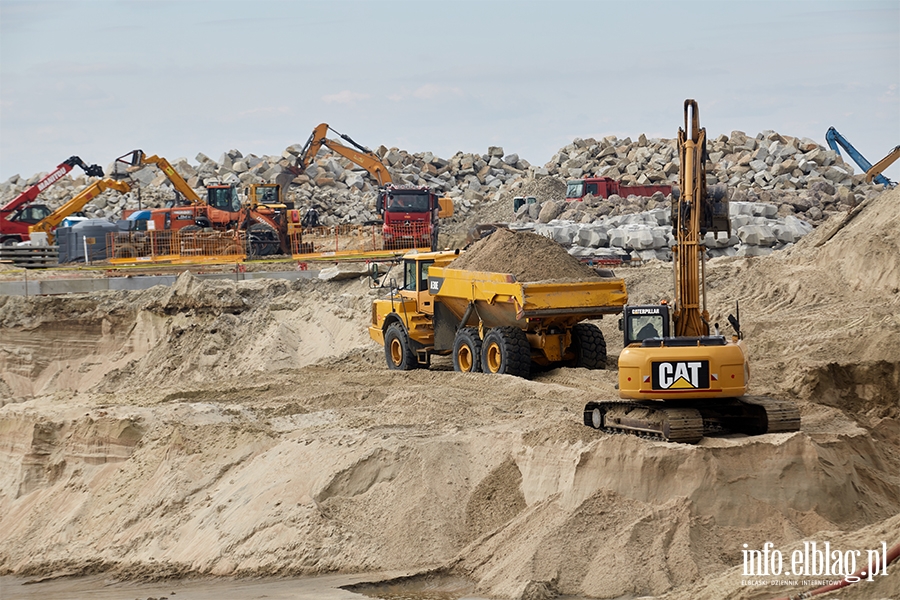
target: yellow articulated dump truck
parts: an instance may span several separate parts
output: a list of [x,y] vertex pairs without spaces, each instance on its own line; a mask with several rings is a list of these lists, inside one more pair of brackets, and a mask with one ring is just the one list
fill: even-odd
[[455,371],[497,373],[529,377],[533,364],[548,366],[556,365],[600,369],[606,366],[606,344],[601,331],[595,324],[582,322],[621,312],[627,300],[624,280],[612,277],[573,281],[518,282],[513,274],[456,269],[449,266],[460,254],[456,251],[409,254],[403,257],[403,283],[393,284],[390,298],[374,300],[369,334],[384,347],[387,366],[394,370],[428,368],[432,355],[451,355]]

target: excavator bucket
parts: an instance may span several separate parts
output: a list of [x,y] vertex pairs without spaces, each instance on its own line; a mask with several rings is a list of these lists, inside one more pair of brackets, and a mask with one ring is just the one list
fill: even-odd
[[453,203],[451,198],[447,197],[438,198],[439,205],[439,209],[438,218],[448,218],[453,216],[454,212],[454,208]]

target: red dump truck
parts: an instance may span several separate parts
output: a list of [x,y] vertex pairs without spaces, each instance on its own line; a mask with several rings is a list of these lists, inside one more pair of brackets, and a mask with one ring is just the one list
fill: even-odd
[[624,197],[631,195],[640,196],[651,196],[658,191],[665,195],[672,194],[672,185],[631,185],[623,184],[609,177],[591,177],[582,179],[567,181],[566,201],[581,201],[589,194],[595,197],[607,198],[614,194]]

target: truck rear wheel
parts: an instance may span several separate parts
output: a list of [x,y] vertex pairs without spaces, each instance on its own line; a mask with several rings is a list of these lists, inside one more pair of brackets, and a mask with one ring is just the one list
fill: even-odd
[[388,368],[392,370],[411,370],[417,367],[417,362],[415,354],[411,349],[408,336],[399,323],[393,323],[387,328],[384,338],[384,347],[386,360]]
[[521,377],[529,377],[531,370],[531,348],[525,332],[515,327],[498,327],[490,330],[483,340],[481,358],[482,369],[486,373],[508,374]]
[[477,328],[473,327],[466,327],[459,330],[455,337],[453,348],[453,366],[455,371],[462,372],[481,372],[482,341],[479,336]]
[[567,366],[579,368],[596,369],[605,369],[607,360],[607,349],[605,339],[599,327],[590,323],[577,323],[572,330],[572,343],[571,348],[575,355],[575,358],[567,362]]

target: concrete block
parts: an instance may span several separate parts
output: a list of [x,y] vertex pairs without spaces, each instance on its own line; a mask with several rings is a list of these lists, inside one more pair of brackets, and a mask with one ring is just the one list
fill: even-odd
[[609,247],[624,248],[626,247],[626,230],[622,228],[616,227],[608,230],[608,241]]
[[742,243],[742,247],[747,245],[754,246],[763,246],[770,247],[776,244],[777,240],[773,228],[765,225],[747,225],[738,229],[738,235]]
[[772,253],[773,249],[770,247],[751,245],[742,244],[737,250],[734,255],[740,257],[751,257],[766,256]]
[[609,240],[606,230],[604,228],[596,226],[590,227],[582,227],[578,232],[576,241],[581,246],[592,248],[596,248],[606,246]]
[[654,249],[654,237],[651,231],[647,228],[641,227],[642,228],[630,229],[626,229],[625,238],[625,247],[637,250]]

